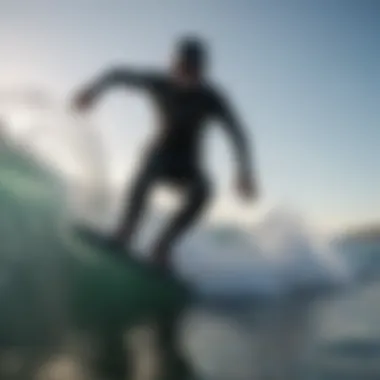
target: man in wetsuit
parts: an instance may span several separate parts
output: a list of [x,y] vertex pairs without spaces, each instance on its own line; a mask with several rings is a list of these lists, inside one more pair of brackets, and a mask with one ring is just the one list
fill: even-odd
[[76,109],[83,110],[88,109],[103,92],[113,86],[118,85],[145,90],[152,99],[159,112],[158,134],[143,161],[143,165],[134,181],[120,226],[114,237],[113,241],[123,245],[127,242],[130,244],[143,214],[147,198],[156,183],[165,183],[177,187],[188,195],[185,205],[175,217],[159,239],[153,250],[153,259],[156,264],[168,267],[171,249],[173,245],[198,218],[210,200],[210,185],[202,167],[200,145],[207,122],[212,119],[219,120],[229,134],[235,147],[238,164],[237,188],[243,197],[250,198],[256,195],[255,178],[252,171],[248,142],[235,115],[225,97],[206,80],[207,51],[202,40],[194,37],[187,37],[179,41],[175,51],[173,69],[167,74],[135,70],[127,67],[115,68],[107,72],[92,84],[79,93],[75,99]]

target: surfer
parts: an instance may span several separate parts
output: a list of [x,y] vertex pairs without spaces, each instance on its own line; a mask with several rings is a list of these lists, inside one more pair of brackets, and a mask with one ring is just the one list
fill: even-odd
[[249,144],[239,121],[224,94],[206,79],[208,59],[208,51],[202,39],[190,36],[179,40],[174,55],[173,64],[168,73],[139,70],[126,67],[116,67],[106,72],[75,96],[74,107],[81,112],[91,108],[100,95],[110,88],[117,85],[135,89],[142,89],[150,96],[159,112],[158,132],[147,153],[142,160],[143,164],[133,182],[131,191],[128,197],[120,225],[112,240],[117,244],[131,244],[144,212],[147,199],[156,184],[163,183],[176,187],[186,195],[186,201],[183,207],[174,218],[158,240],[153,249],[152,256],[153,262],[168,269],[171,250],[174,244],[199,218],[209,202],[211,195],[211,186],[202,166],[200,144],[207,123],[210,119],[219,120],[232,140],[235,148],[238,165],[236,184],[240,195],[247,199],[255,197],[257,192],[256,179],[252,169]]

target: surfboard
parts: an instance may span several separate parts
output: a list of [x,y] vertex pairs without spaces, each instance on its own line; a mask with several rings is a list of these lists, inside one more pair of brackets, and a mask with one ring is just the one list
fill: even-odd
[[180,283],[180,279],[175,274],[175,273],[163,268],[158,267],[149,261],[143,258],[139,252],[132,251],[132,249],[113,241],[110,236],[84,225],[78,225],[73,228],[73,233],[84,242],[97,248],[111,260],[115,260],[122,265],[124,265],[128,268],[133,268],[138,271],[142,271],[148,273],[153,277],[157,277],[167,281],[177,282],[178,286]]
[[94,231],[81,227],[77,227],[72,237],[76,243],[76,252],[92,257],[91,263],[79,266],[77,261],[72,263],[71,272],[76,294],[72,297],[76,300],[75,310],[82,310],[82,317],[89,315],[103,316],[104,320],[112,319],[112,323],[133,323],[146,318],[158,317],[163,314],[173,315],[185,306],[190,297],[190,291],[183,283],[176,278],[135,257],[128,249],[110,246],[107,238]]

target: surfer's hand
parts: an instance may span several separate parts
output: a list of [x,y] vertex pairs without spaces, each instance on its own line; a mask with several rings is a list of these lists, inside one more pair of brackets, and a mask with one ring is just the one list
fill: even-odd
[[258,196],[258,191],[256,182],[254,179],[247,175],[241,175],[238,177],[237,186],[237,190],[240,195],[243,199],[251,200],[255,200]]
[[74,98],[73,104],[73,108],[78,111],[85,111],[89,109],[92,105],[94,101],[94,94],[91,90],[86,90],[81,92]]

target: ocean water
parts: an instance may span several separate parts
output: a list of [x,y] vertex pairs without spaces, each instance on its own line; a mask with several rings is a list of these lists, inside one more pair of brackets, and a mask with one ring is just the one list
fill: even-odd
[[[301,379],[330,380],[380,380],[380,275],[380,244],[358,243],[333,244],[320,238],[302,217],[285,210],[274,209],[246,230],[216,225],[199,229],[179,247],[176,264],[178,272],[199,292],[199,303],[189,308],[182,322],[179,334],[179,344],[200,379],[208,380],[292,380]],[[16,128],[20,140],[30,148],[37,147],[47,157],[53,157],[57,170],[70,176],[78,176],[82,187],[75,186],[75,181],[69,181],[73,191],[78,192],[75,207],[84,210],[89,205],[80,203],[88,199],[91,188],[104,189],[104,163],[98,151],[97,139],[93,138],[89,149],[88,129],[81,128],[64,113],[64,117],[49,108],[50,120],[45,114],[38,120],[45,122],[42,134],[30,133],[29,125]],[[70,355],[53,356],[46,365],[56,369],[40,376],[38,380],[88,380],[76,366],[81,354],[75,349]],[[7,367],[12,375],[2,376],[6,380],[29,380],[18,372],[18,353],[1,352],[0,370]],[[160,218],[147,227],[141,238],[144,246],[161,223]],[[150,345],[149,340],[142,347],[142,357],[149,358]],[[144,359],[141,366],[149,367],[151,362]],[[103,215],[100,219],[112,221],[113,217]],[[7,272],[0,268],[5,279]],[[87,134],[78,137],[78,132]],[[47,131],[53,131],[49,137]]]
[[[230,258],[222,272],[217,253],[221,253],[217,245],[213,254],[210,240],[207,247],[208,257],[203,262],[203,267],[209,265],[205,276],[196,277],[210,291],[205,293],[208,301],[216,296],[218,303],[207,302],[189,311],[188,319],[183,324],[183,344],[188,356],[203,379],[277,379],[281,380],[308,379],[360,379],[380,379],[380,243],[354,242],[349,240],[321,242],[303,220],[284,210],[275,210],[262,219],[251,231],[254,245],[250,256],[260,256],[250,264],[244,253],[241,235],[237,240],[243,254],[239,253],[232,244]],[[246,296],[234,302],[240,293]],[[267,242],[271,242],[271,250],[267,250]],[[228,265],[240,261],[240,266]]]
[[[274,208],[248,229],[217,225],[200,228],[181,244],[177,252],[176,269],[199,293],[199,303],[189,308],[182,322],[179,334],[180,347],[194,368],[200,379],[263,380],[267,379],[290,380],[302,379],[321,380],[380,379],[380,242],[358,242],[347,239],[324,239],[317,235],[312,227],[297,214],[280,208]],[[146,242],[154,236],[162,223],[160,217],[148,225],[142,234],[142,241]]]
[[[221,379],[226,380],[304,379],[319,380],[348,380],[353,379],[374,380],[380,378],[380,282],[374,279],[363,284],[359,283],[337,291],[317,292],[306,294],[291,294],[251,299],[243,298],[237,302],[233,302],[234,297],[219,297],[216,302],[211,302],[212,297],[207,293],[208,298],[188,309],[180,327],[178,339],[180,348],[195,370],[198,379],[207,380]],[[74,347],[68,354],[52,356],[44,365],[45,369],[51,367],[49,373],[44,370],[38,380],[88,380],[85,368],[76,367],[81,360],[81,351]],[[147,370],[154,362],[154,345],[147,334],[148,338],[138,340],[137,345],[140,351],[140,364],[144,369],[139,379],[144,380],[153,379]],[[6,380],[20,379],[17,370],[17,354],[11,352],[1,358],[0,368],[8,368],[11,375],[2,377]],[[140,333],[148,332],[142,324]]]
[[374,283],[365,287],[332,297],[310,300],[303,300],[281,303],[270,310],[247,304],[245,310],[211,310],[205,307],[192,310],[192,314],[184,329],[187,333],[185,343],[186,351],[203,379],[317,379],[323,380],[332,379],[380,379],[380,329],[379,325],[380,315],[380,284]]

